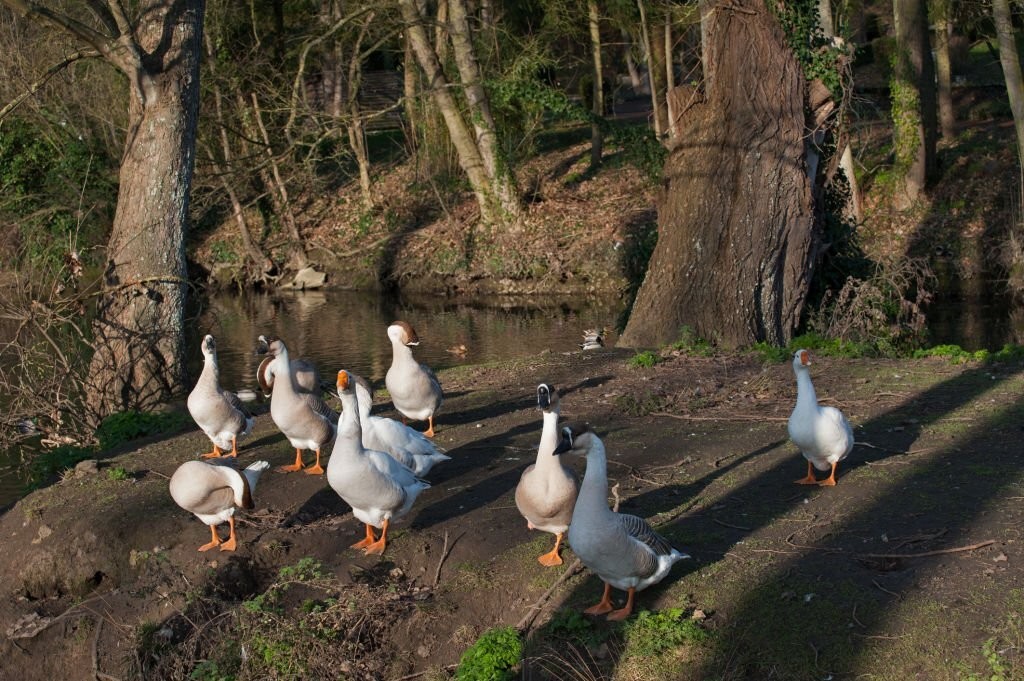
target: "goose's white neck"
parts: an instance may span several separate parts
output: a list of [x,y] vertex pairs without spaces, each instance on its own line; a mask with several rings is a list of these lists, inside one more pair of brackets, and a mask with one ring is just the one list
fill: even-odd
[[219,369],[215,356],[211,354],[204,354],[204,365],[201,374],[201,379],[211,375],[215,379],[219,379]]
[[405,359],[411,359],[413,355],[411,347],[406,345],[399,340],[391,339],[394,360]]
[[339,394],[343,409],[338,426],[338,432],[337,436],[339,440],[343,438],[350,439],[355,442],[361,442],[362,436],[362,427],[359,415],[359,405],[358,400],[354,391],[341,391]]
[[796,409],[799,410],[816,410],[818,407],[815,390],[812,383],[809,371],[805,368],[796,370],[796,374],[798,391]]
[[559,437],[558,428],[559,410],[543,411],[543,423],[536,464],[537,468],[555,467],[559,465],[561,457],[553,454],[558,444]]
[[576,508],[584,511],[588,517],[595,517],[599,514],[613,514],[608,505],[608,486],[606,450],[600,439],[594,438],[587,453],[586,471],[579,491]]
[[294,396],[297,392],[297,387],[294,378],[290,369],[290,361],[287,350],[282,350],[277,355],[268,368],[272,374],[274,387],[271,399],[273,402],[273,396],[280,390],[282,395]]

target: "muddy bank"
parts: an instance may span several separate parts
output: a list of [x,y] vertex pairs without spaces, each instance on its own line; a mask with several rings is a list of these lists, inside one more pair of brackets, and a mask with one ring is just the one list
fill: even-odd
[[[822,402],[842,407],[856,427],[856,446],[834,489],[797,487],[805,465],[786,439],[785,422],[796,395],[789,364],[764,364],[757,355],[698,358],[671,355],[651,369],[630,368],[626,351],[567,352],[554,348],[528,361],[451,369],[440,373],[448,395],[438,438],[453,459],[430,472],[432,486],[396,530],[383,558],[365,557],[347,547],[361,537],[361,527],[323,478],[268,472],[256,493],[256,508],[239,523],[240,547],[234,555],[195,552],[208,538],[207,528],[172,504],[166,481],[179,464],[208,449],[198,430],[101,459],[99,472],[36,491],[0,516],[5,550],[0,558],[0,626],[5,678],[400,678],[423,671],[426,678],[446,678],[464,650],[491,626],[516,625],[534,613],[527,649],[531,678],[558,678],[537,661],[565,654],[571,642],[607,678],[631,678],[640,664],[622,627],[565,617],[598,601],[601,585],[585,571],[558,582],[574,558],[567,549],[561,568],[541,568],[535,558],[550,548],[551,536],[528,532],[513,503],[519,472],[534,458],[541,425],[533,390],[542,379],[562,388],[563,419],[587,419],[603,434],[624,510],[647,517],[677,546],[694,556],[638,599],[640,609],[702,611],[707,640],[685,642],[644,661],[665,679],[742,678],[955,678],[963,671],[988,671],[982,649],[992,639],[1004,663],[1019,671],[1016,655],[1022,563],[1020,529],[1024,455],[1020,443],[1024,374],[1020,365],[818,358],[811,371]],[[242,448],[242,461],[290,462],[294,453],[264,413]],[[383,399],[377,411],[392,414]]]

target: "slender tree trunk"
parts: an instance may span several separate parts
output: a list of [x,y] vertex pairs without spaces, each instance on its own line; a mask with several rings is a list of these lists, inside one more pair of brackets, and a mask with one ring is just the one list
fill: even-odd
[[666,86],[666,109],[667,129],[670,138],[675,138],[677,134],[676,120],[678,113],[674,109],[674,100],[671,93],[675,86],[675,80],[673,50],[672,14],[670,9],[666,9],[664,27],[664,43]]
[[653,115],[653,125],[656,137],[661,140],[667,133],[668,128],[664,86],[664,64],[663,45],[660,41],[652,39],[651,32],[651,22],[648,16],[646,6],[647,0],[636,0],[641,19],[641,33],[648,62],[647,67]]
[[693,104],[679,118],[681,143],[671,151],[663,173],[665,188],[658,201],[659,239],[620,344],[629,347],[659,346],[677,339],[682,325],[729,348],[764,340],[781,345],[788,341],[799,321],[811,275],[815,251],[812,184],[804,168],[806,86],[801,67],[788,47],[780,27],[763,0],[733,0],[731,4],[709,7],[706,19],[707,56],[714,67],[714,77],[706,82],[706,101]]
[[624,28],[621,33],[623,44],[624,59],[629,77],[631,89],[635,93],[640,93],[643,89],[644,85],[632,51],[632,39],[629,33]]
[[600,29],[600,18],[598,6],[596,0],[588,0],[588,12],[593,74],[592,99],[592,112],[595,118],[591,126],[591,145],[590,166],[593,170],[601,164],[603,151],[603,135],[598,119],[604,116],[603,75]]
[[894,142],[898,170],[904,173],[903,192],[897,199],[897,207],[908,208],[924,191],[935,167],[935,149],[937,133],[936,102],[933,65],[928,34],[928,25],[924,0],[894,0],[894,15],[897,43],[892,88],[893,96]]
[[358,96],[362,80],[362,47],[367,31],[375,16],[375,12],[371,12],[366,15],[353,47],[348,67],[348,109],[349,118],[348,129],[350,144],[357,161],[363,208],[368,210],[373,204],[369,170],[370,164]]
[[1019,162],[1024,166],[1024,85],[1011,17],[1008,0],[993,0],[993,15],[998,36],[1000,57],[1016,131]]
[[950,0],[930,0],[930,14],[934,28],[934,47],[937,82],[939,122],[939,126],[942,138],[949,142],[955,140],[955,115],[952,96],[952,78],[949,41],[952,24],[950,20],[951,9]]
[[518,189],[514,175],[502,155],[488,97],[483,85],[483,80],[474,49],[464,0],[449,0],[450,33],[455,60],[469,107],[469,114],[475,133],[476,144],[489,180],[490,188],[505,216],[514,219],[521,215]]
[[481,212],[481,219],[487,223],[500,223],[500,209],[495,204],[484,163],[472,132],[462,116],[451,92],[450,85],[442,70],[438,55],[430,44],[423,23],[423,18],[414,0],[398,0],[408,35],[418,62],[426,77],[428,90],[436,103],[448,129],[450,138],[457,151],[459,162],[471,185]]

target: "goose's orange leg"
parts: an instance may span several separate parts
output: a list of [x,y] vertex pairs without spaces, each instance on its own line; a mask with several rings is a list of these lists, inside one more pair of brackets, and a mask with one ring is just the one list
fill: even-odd
[[366,533],[366,538],[350,546],[350,548],[358,549],[365,548],[373,544],[375,539],[372,525],[367,524],[365,525]]
[[620,621],[626,619],[631,614],[634,604],[635,588],[631,587],[628,590],[627,602],[623,608],[615,610],[608,614],[607,619],[611,621]]
[[365,552],[366,555],[382,555],[386,547],[386,539],[389,523],[389,519],[383,520],[382,533],[379,539],[366,547]]
[[228,519],[230,529],[229,533],[229,537],[227,541],[223,542],[220,546],[220,551],[234,551],[237,546],[235,530],[235,522],[233,516]]
[[584,610],[584,614],[599,615],[607,613],[613,610],[613,605],[610,598],[612,585],[605,583],[605,589],[601,601],[596,605]]
[[813,467],[810,461],[808,461],[808,469],[807,476],[798,480],[794,481],[797,484],[818,484],[814,474]]
[[424,435],[428,437],[433,437],[435,434],[433,421],[433,417],[432,415],[428,417],[428,422],[429,426],[427,431],[424,432]]
[[311,467],[307,468],[304,472],[307,474],[316,475],[321,475],[325,472],[320,463],[320,450],[319,448],[315,450],[316,452],[316,459],[315,464]]
[[538,557],[538,561],[541,565],[549,567],[554,566],[561,565],[563,562],[559,554],[560,545],[563,537],[563,532],[556,533],[556,542],[554,547],[551,552],[542,555]]
[[237,458],[238,453],[237,452],[237,436],[233,435],[232,438],[232,449],[229,456]]
[[211,452],[201,454],[201,458],[213,458],[221,456],[221,450],[215,443]]
[[300,449],[296,448],[296,457],[294,465],[285,466],[281,466],[276,469],[280,472],[292,472],[300,470],[303,468],[301,453]]
[[199,547],[197,551],[204,552],[218,546],[222,543],[219,538],[216,529],[216,525],[211,525],[210,528],[211,529],[212,541]]
[[832,464],[832,469],[829,477],[817,484],[821,486],[835,486],[836,484],[835,476],[837,468],[838,462]]

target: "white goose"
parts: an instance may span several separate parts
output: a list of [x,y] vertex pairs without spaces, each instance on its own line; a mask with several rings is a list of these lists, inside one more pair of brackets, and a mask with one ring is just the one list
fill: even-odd
[[[562,428],[562,438],[554,453],[572,452],[585,455],[587,459],[585,475],[579,491],[568,532],[568,541],[576,556],[606,584],[601,602],[584,611],[595,615],[608,613],[608,620],[623,620],[632,613],[635,593],[661,581],[668,573],[675,562],[690,557],[671,547],[667,540],[655,532],[645,520],[637,516],[613,512],[608,505],[607,461],[604,444],[599,437],[585,425],[571,425]],[[627,601],[623,608],[614,610],[611,598],[612,587],[628,591]]]
[[[411,471],[386,453],[367,449],[362,445],[362,429],[360,425],[358,399],[355,390],[355,382],[347,371],[340,370],[337,379],[338,394],[342,402],[343,408],[338,427],[338,433],[327,469],[327,478],[330,485],[353,510],[353,515],[366,525],[366,537],[351,548],[363,548],[366,554],[382,554],[386,548],[387,534],[390,521],[406,514],[422,491],[430,487],[429,483],[415,477]],[[381,538],[375,540],[373,528],[381,528]]]
[[372,392],[368,383],[364,378],[349,374],[356,384],[355,388],[358,400],[359,418],[362,429],[362,443],[366,449],[386,452],[413,472],[416,477],[425,476],[435,464],[450,460],[432,441],[416,430],[393,419],[370,415],[373,402]]
[[429,437],[434,437],[434,415],[443,402],[443,392],[437,377],[429,367],[416,361],[412,354],[411,346],[419,345],[418,337],[412,326],[403,321],[396,321],[389,326],[387,332],[392,344],[393,354],[392,363],[386,374],[385,383],[396,409],[406,417],[413,420],[428,420],[428,429],[423,434]]
[[222,389],[219,384],[219,372],[216,354],[216,346],[214,338],[209,334],[204,337],[201,346],[204,357],[204,364],[202,372],[187,400],[187,407],[194,420],[213,443],[213,450],[202,455],[203,459],[220,456],[223,451],[229,451],[229,456],[237,457],[237,438],[250,434],[254,420],[239,398],[233,393]]
[[535,463],[525,469],[516,488],[515,501],[520,514],[528,520],[528,529],[539,529],[556,535],[555,546],[551,551],[538,557],[538,561],[545,566],[561,565],[563,561],[559,554],[560,545],[571,521],[579,484],[576,474],[561,463],[561,457],[554,453],[559,442],[558,423],[560,408],[559,396],[554,386],[542,382],[537,388],[538,407],[543,411],[543,426]]
[[268,351],[272,358],[271,369],[275,375],[290,379],[277,381],[272,393],[270,411],[272,420],[297,451],[294,465],[278,467],[278,471],[289,472],[303,470],[302,449],[308,449],[316,451],[316,463],[304,471],[308,474],[324,474],[324,469],[320,464],[321,450],[334,439],[338,415],[317,395],[298,391],[294,376],[290,372],[290,364],[286,346],[279,338],[269,342]]
[[[846,458],[854,446],[854,436],[850,424],[840,410],[829,406],[819,407],[809,372],[811,362],[809,353],[803,348],[794,353],[793,366],[797,381],[797,402],[788,422],[788,435],[808,461],[807,476],[794,482],[801,484],[818,484],[824,486],[836,485],[835,475],[838,462]],[[823,471],[831,470],[829,477],[821,481],[816,480],[814,468]]]
[[[217,547],[222,551],[234,551],[237,547],[234,518],[236,508],[250,509],[255,507],[252,496],[261,473],[270,467],[267,461],[256,461],[240,472],[230,466],[198,461],[187,461],[177,468],[170,480],[169,490],[173,499],[181,508],[192,513],[211,528],[212,541],[198,548],[202,552]],[[222,522],[229,522],[229,538],[222,542],[215,527]]]
[[[296,391],[321,395],[321,380],[317,368],[312,362],[302,359],[292,359],[289,363],[290,372],[294,376]],[[260,364],[257,369],[257,380],[265,397],[271,397],[274,383],[274,373],[271,367],[273,363],[273,357],[268,355]],[[259,335],[256,354],[265,354],[269,352],[269,340],[263,335]]]

